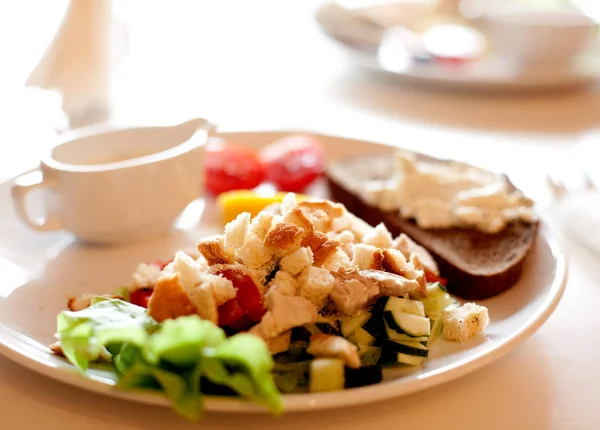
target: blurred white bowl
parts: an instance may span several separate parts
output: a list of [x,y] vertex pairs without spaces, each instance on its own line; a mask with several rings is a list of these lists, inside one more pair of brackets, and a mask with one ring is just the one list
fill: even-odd
[[594,38],[596,25],[594,21],[579,11],[565,9],[547,10],[525,9],[507,9],[486,14],[484,18],[484,24],[494,51],[500,55],[511,56],[525,62],[549,62],[568,61],[590,46]]

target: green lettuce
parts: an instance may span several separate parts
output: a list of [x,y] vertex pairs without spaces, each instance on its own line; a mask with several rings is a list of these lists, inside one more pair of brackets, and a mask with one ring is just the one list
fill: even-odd
[[267,406],[273,413],[280,413],[283,409],[281,396],[274,382],[272,373],[274,362],[266,344],[261,338],[248,334],[238,334],[228,338],[220,327],[195,315],[165,321],[159,324],[150,317],[145,309],[121,300],[97,297],[89,308],[75,312],[65,310],[57,318],[58,334],[66,358],[85,373],[89,365],[110,352],[113,369],[118,378],[117,386],[122,389],[134,389],[157,390],[169,398],[174,410],[184,417],[195,420],[203,415],[203,384],[212,392],[216,386],[229,389],[241,396]]
[[90,362],[97,361],[100,355],[105,351],[106,347],[125,342],[140,346],[146,343],[150,334],[158,328],[158,324],[147,315],[147,311],[143,308],[121,300],[102,297],[95,297],[91,306],[79,311],[64,311],[59,314],[57,320],[57,329],[60,342],[65,356],[74,364],[82,370],[86,370]]

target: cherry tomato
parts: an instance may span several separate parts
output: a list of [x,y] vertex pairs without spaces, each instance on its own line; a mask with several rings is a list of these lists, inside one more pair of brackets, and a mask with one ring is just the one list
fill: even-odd
[[220,327],[226,326],[230,326],[234,323],[238,321],[246,315],[244,310],[238,303],[236,299],[232,299],[221,305],[218,309],[218,323]]
[[427,282],[438,282],[445,286],[447,285],[447,279],[439,276],[435,274],[428,271],[425,271],[425,277]]
[[254,281],[247,275],[238,270],[230,269],[226,269],[216,272],[232,282],[237,291],[236,299],[238,303],[244,310],[247,314],[250,320],[256,322],[260,321],[265,313],[261,295]]
[[144,308],[148,307],[149,300],[153,293],[153,289],[144,288],[140,288],[130,293],[130,303]]
[[207,147],[205,161],[205,181],[207,190],[215,196],[223,192],[242,189],[253,189],[262,183],[265,178],[265,167],[255,150],[251,148],[239,145],[231,144],[224,145],[215,145],[211,147]]
[[247,315],[244,315],[244,316],[235,322],[229,325],[232,329],[241,331],[249,329],[254,323]]
[[316,139],[308,136],[290,136],[281,139],[265,147],[260,154],[266,169],[266,178],[275,184],[280,191],[300,192],[317,179],[323,173],[325,165],[323,150]]

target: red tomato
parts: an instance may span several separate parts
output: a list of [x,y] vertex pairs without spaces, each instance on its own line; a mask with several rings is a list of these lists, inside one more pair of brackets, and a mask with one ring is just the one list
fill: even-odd
[[265,313],[261,295],[254,281],[247,275],[237,270],[230,269],[226,269],[216,272],[232,282],[237,291],[236,301],[243,308],[251,321],[256,322],[260,321]]
[[217,195],[223,192],[242,189],[252,189],[263,183],[265,176],[265,167],[255,150],[251,148],[239,145],[229,144],[207,147],[205,161],[205,181],[207,190],[212,194]]
[[130,293],[130,303],[144,308],[148,307],[149,300],[153,293],[152,289],[142,288],[134,291]]
[[318,141],[314,138],[307,136],[290,136],[281,139],[265,147],[260,154],[266,168],[266,178],[275,184],[280,191],[300,192],[317,179],[323,173],[325,166],[324,153]]
[[438,282],[445,286],[447,285],[447,279],[439,276],[427,271],[425,271],[425,277],[427,282]]
[[229,327],[230,327],[235,330],[239,330],[241,331],[246,330],[251,327],[254,323],[247,315],[244,315],[244,316],[235,322],[230,324]]
[[230,326],[245,316],[245,312],[243,308],[239,305],[236,299],[232,299],[221,305],[218,309],[218,323],[220,327],[226,326]]

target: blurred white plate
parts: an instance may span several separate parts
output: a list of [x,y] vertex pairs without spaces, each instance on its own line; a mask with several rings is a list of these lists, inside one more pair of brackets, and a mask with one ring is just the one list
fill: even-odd
[[339,5],[337,1],[327,1],[315,11],[314,17],[320,29],[338,44],[354,63],[369,70],[386,74],[404,81],[424,85],[464,91],[503,91],[547,90],[579,87],[594,83],[600,75],[600,52],[596,46],[568,63],[529,65],[497,55],[492,52],[477,60],[460,64],[448,62],[414,60],[405,54],[402,41],[397,37],[389,37],[384,28]]
[[[66,233],[40,234],[29,230],[18,220],[10,200],[11,180],[0,185],[0,235],[3,239],[0,245],[0,352],[16,362],[53,379],[92,391],[137,402],[166,406],[167,402],[160,396],[134,392],[117,391],[110,373],[96,370],[89,379],[76,372],[73,366],[50,352],[47,345],[54,341],[56,315],[66,306],[67,297],[84,292],[107,293],[128,282],[138,262],[169,258],[178,249],[193,250],[199,237],[223,231],[214,203],[209,199],[200,199],[190,205],[182,215],[171,234],[140,243],[115,247],[95,247],[78,244]],[[557,306],[564,288],[566,277],[565,259],[548,227],[544,223],[530,256],[527,260],[522,278],[513,288],[497,297],[479,302],[489,308],[491,321],[485,335],[460,344],[438,340],[432,347],[430,357],[422,368],[390,372],[382,384],[330,393],[285,395],[286,411],[305,411],[361,404],[388,399],[426,389],[470,373],[502,357],[538,330]],[[367,142],[322,135],[315,135],[323,144],[329,159],[391,151],[390,147]],[[222,137],[258,147],[291,133],[285,132],[259,132],[223,133]],[[209,399],[206,403],[207,410],[235,412],[264,412],[263,408],[238,400]],[[321,186],[313,191],[317,194],[325,194],[325,188]]]

